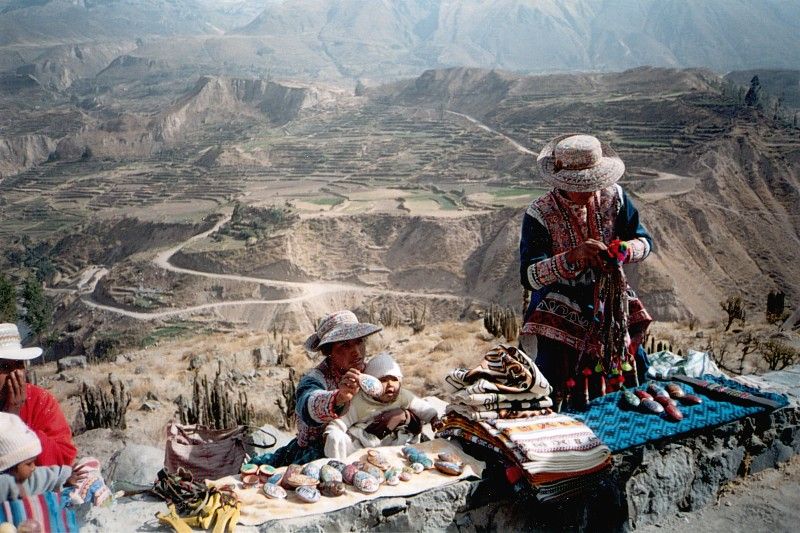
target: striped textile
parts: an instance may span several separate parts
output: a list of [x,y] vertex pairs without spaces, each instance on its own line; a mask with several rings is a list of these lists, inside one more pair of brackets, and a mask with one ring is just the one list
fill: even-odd
[[59,493],[48,492],[36,496],[26,497],[16,500],[7,501],[0,503],[0,523],[11,522],[15,527],[28,520],[35,520],[41,525],[43,532],[62,533],[75,533],[79,531],[74,511],[64,507],[66,502]]
[[527,418],[544,415],[553,413],[550,408],[546,408],[534,410],[522,410],[520,411],[511,409],[477,410],[472,407],[459,404],[449,404],[446,408],[446,413],[456,413],[468,419],[476,421],[480,420],[499,419],[504,419]]

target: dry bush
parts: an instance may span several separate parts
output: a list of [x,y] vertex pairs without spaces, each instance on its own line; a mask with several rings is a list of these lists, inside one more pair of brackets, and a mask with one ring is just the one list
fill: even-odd
[[728,331],[734,321],[738,319],[744,325],[746,321],[746,311],[741,297],[737,295],[737,296],[728,297],[725,301],[720,302],[720,306],[727,315],[727,322],[724,331]]
[[762,355],[770,370],[781,370],[793,364],[798,358],[798,350],[779,340],[771,339],[762,343],[758,343],[758,348]]

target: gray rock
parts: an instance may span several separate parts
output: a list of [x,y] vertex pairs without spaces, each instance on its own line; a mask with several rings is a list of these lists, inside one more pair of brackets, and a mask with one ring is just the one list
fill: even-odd
[[104,470],[107,483],[115,482],[136,485],[149,486],[155,481],[157,474],[163,467],[165,453],[164,449],[138,444],[129,444],[112,456]]
[[68,356],[70,357],[65,357],[58,360],[57,365],[58,371],[62,372],[68,369],[75,368],[86,368],[87,364],[87,358],[84,356]]
[[267,366],[276,366],[278,361],[278,356],[277,352],[273,346],[268,344],[263,345],[263,346],[253,349],[252,353],[254,365],[257,368]]
[[161,408],[161,403],[157,401],[148,400],[143,402],[140,408],[141,411],[145,411],[150,412],[155,411]]

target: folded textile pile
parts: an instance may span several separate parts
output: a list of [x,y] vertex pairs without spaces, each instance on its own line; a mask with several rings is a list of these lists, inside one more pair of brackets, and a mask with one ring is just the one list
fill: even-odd
[[537,489],[537,497],[544,501],[572,495],[594,485],[597,479],[610,466],[610,451],[585,424],[568,416],[552,413],[551,386],[532,361],[523,351],[511,346],[499,345],[485,354],[480,363],[473,369],[456,368],[444,379],[451,392],[451,403],[447,406],[443,430],[439,432],[439,436],[454,437],[480,445],[500,454],[508,461],[519,466],[528,482]]
[[499,345],[484,355],[480,363],[474,369],[459,368],[452,371],[444,380],[451,393],[451,403],[447,408],[447,412],[453,412],[472,420],[515,418],[549,413],[553,403],[548,396],[552,390],[551,386],[529,357],[522,350],[506,345]]
[[537,497],[541,502],[574,495],[594,486],[610,465],[611,457],[609,449],[602,443],[591,429],[583,423],[567,415],[553,413],[526,418],[474,421],[452,412],[445,417],[445,425],[438,435],[444,437],[454,437],[483,446],[501,455],[509,461],[520,466],[527,480],[537,491]]

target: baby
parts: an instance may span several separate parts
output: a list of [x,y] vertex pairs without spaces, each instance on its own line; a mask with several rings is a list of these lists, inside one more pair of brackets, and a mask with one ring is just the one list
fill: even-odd
[[346,414],[329,423],[325,431],[325,456],[342,460],[359,448],[408,444],[418,436],[424,423],[437,424],[438,416],[436,409],[407,389],[402,388],[403,373],[390,354],[384,352],[374,357],[367,363],[364,373],[379,378],[385,390],[380,398],[374,400],[361,391],[353,398]]
[[16,415],[0,411],[0,503],[9,500],[13,500],[28,496],[33,496],[50,491],[61,491],[73,475],[72,467],[66,466],[36,467],[35,462],[42,449],[39,437]]

